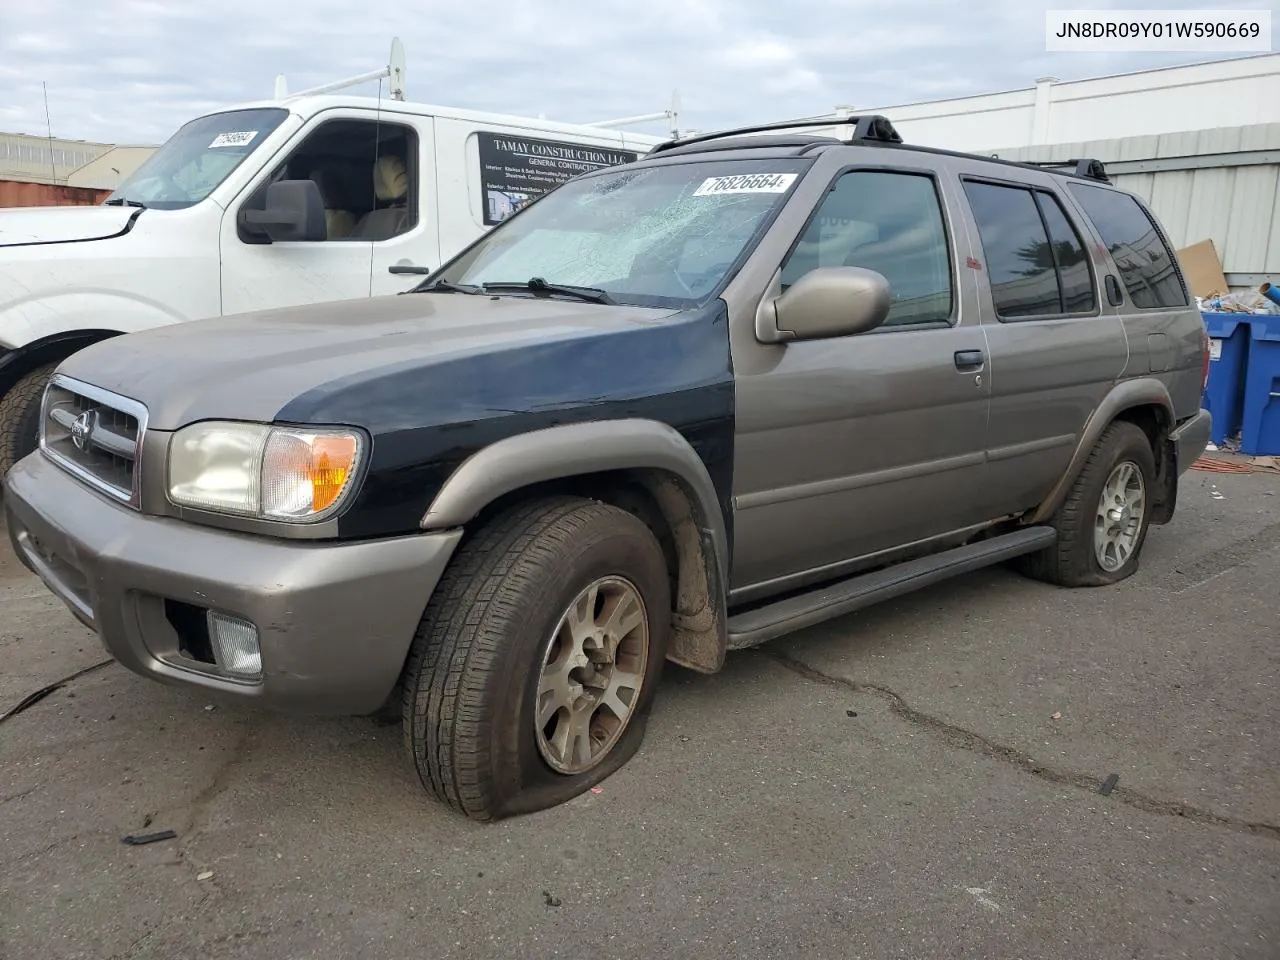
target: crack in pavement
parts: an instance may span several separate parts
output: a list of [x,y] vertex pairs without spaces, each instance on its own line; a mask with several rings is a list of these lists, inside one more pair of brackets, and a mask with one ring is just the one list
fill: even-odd
[[[903,697],[890,688],[876,683],[856,681],[828,674],[784,653],[761,649],[760,655],[769,658],[787,670],[813,682],[842,687],[857,693],[871,694],[888,703],[891,713],[905,722],[924,729],[947,745],[1014,766],[1020,771],[1050,783],[1075,787],[1096,794],[1100,780],[1097,776],[1059,770],[1036,762],[1032,757],[1014,748],[996,743],[978,734],[912,708]],[[1280,841],[1280,825],[1248,821],[1218,814],[1182,803],[1157,799],[1124,787],[1117,787],[1107,796],[1128,806],[1157,815],[1178,817],[1195,822]]]
[[127,960],[130,958],[138,956],[138,951],[151,939],[159,932],[159,927],[152,927],[132,941],[125,949],[112,955],[111,960]]
[[[250,731],[242,725],[240,735],[228,751],[228,755],[216,769],[208,784],[186,806],[187,814],[177,832],[181,838],[177,853],[178,860],[200,869],[208,869],[207,865],[199,862],[192,854],[193,847],[209,827],[210,809],[214,802],[231,787],[236,772],[247,761],[249,752]],[[210,887],[216,888],[216,883],[212,880],[206,881]],[[201,902],[208,900],[208,894]],[[163,811],[157,811],[157,817]]]

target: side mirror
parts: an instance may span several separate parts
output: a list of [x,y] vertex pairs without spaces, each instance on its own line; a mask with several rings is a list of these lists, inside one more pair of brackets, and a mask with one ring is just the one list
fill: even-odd
[[768,342],[820,339],[866,333],[881,325],[887,317],[891,304],[891,292],[888,280],[879,272],[857,267],[824,267],[811,270],[779,296],[763,303],[757,321],[757,332],[761,340]]
[[314,242],[327,240],[327,230],[324,204],[317,184],[311,180],[284,180],[268,185],[265,194],[265,207],[261,210],[244,210],[241,215],[244,224],[253,231],[264,235],[272,242]]

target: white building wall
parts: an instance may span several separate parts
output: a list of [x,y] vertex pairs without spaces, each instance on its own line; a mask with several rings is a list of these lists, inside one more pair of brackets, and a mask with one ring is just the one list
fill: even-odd
[[1199,130],[1208,127],[1235,127],[1268,123],[1280,119],[1280,53],[1261,55],[1068,82],[1045,79],[1026,89],[923,103],[857,107],[855,113],[887,115],[907,141],[935,147],[978,152],[993,145],[1009,148],[1045,143],[1064,143]]

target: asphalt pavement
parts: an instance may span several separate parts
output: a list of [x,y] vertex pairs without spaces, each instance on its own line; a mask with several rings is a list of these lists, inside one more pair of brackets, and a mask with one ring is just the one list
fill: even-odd
[[[1140,573],[1118,587],[1068,592],[1028,581],[1005,569],[986,570],[735,656],[715,678],[669,668],[642,753],[599,789],[557,809],[488,826],[469,823],[429,799],[402,754],[398,728],[367,721],[283,718],[142,680],[111,663],[79,676],[0,725],[0,960],[84,958],[378,958],[734,958],[1089,960],[1280,958],[1280,474],[1186,476],[1175,523],[1152,531]],[[0,715],[39,688],[102,662],[101,647],[11,556],[0,545]],[[122,837],[165,830],[176,838],[134,847]]]

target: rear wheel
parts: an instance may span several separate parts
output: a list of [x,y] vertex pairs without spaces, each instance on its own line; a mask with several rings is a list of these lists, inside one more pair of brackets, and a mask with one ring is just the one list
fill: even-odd
[[557,498],[519,506],[496,517],[460,548],[432,597],[414,641],[404,679],[403,720],[406,746],[426,789],[457,810],[477,820],[492,820],[552,807],[579,795],[617,770],[633,756],[640,745],[665,656],[671,602],[667,567],[657,538],[638,518],[616,507],[578,498]]
[[1029,576],[1067,587],[1110,585],[1132,575],[1138,569],[1140,553],[1149,530],[1156,465],[1149,438],[1139,427],[1126,421],[1115,421],[1104,431],[1051,522],[1059,531],[1056,545],[1022,559],[1020,567]]
[[57,366],[56,362],[41,366],[25,375],[0,399],[0,480],[20,460],[35,450],[38,446],[40,409],[44,390],[49,378]]

